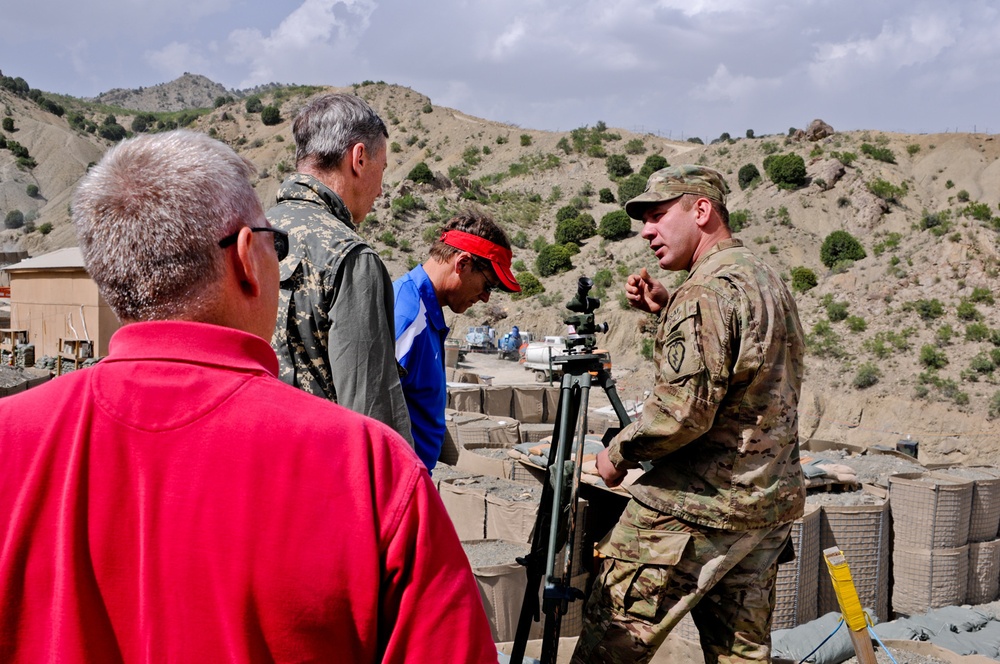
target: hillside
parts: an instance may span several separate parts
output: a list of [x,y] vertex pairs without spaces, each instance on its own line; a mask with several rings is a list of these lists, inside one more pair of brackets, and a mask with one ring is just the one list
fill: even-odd
[[[569,204],[599,221],[620,203],[600,203],[600,191],[607,188],[618,199],[621,180],[609,177],[605,155],[623,155],[636,172],[652,154],[674,163],[704,163],[723,171],[732,190],[729,207],[744,226],[736,234],[790,279],[794,267],[812,269],[818,285],[797,296],[810,347],[801,412],[801,435],[865,445],[892,444],[907,434],[920,441],[922,462],[1000,463],[1000,423],[988,415],[999,409],[1000,319],[992,300],[1000,282],[997,206],[1000,201],[1000,147],[991,134],[900,135],[873,131],[836,132],[817,141],[780,135],[721,140],[706,146],[595,125],[566,133],[536,131],[465,115],[404,87],[368,82],[347,89],[367,98],[389,123],[391,145],[383,195],[360,230],[382,254],[394,278],[424,258],[434,227],[462,205],[474,202],[490,208],[516,240],[515,258],[536,273],[538,237],[553,243],[558,211]],[[35,255],[75,243],[67,216],[73,184],[112,142],[69,123],[74,112],[100,126],[110,109],[59,96],[67,114],[58,117],[30,99],[0,88],[0,100],[17,131],[0,134],[26,147],[37,166],[21,169],[10,150],[0,150],[0,214],[21,210],[34,228],[0,231],[0,249],[22,247]],[[565,304],[582,274],[609,281],[596,317],[612,326],[600,343],[611,351],[621,395],[638,399],[652,383],[652,366],[642,355],[647,316],[621,308],[620,294],[624,276],[644,265],[672,286],[679,276],[659,273],[634,221],[630,237],[613,242],[595,236],[584,241],[568,272],[540,278],[546,292],[519,301],[498,293],[463,316],[446,315],[455,336],[462,337],[468,325],[488,322],[504,333],[513,323],[538,335],[562,333]],[[280,105],[282,122],[268,127],[239,100],[200,113],[188,126],[221,138],[255,162],[261,171],[256,187],[265,206],[271,205],[280,180],[295,164],[289,120],[312,89],[278,88],[260,93],[264,104]],[[763,174],[765,157],[790,153],[803,157],[808,176],[798,188],[780,189],[766,177],[742,190],[737,179],[742,166],[753,163]],[[846,230],[863,245],[867,257],[827,267],[820,259],[823,241],[835,230]],[[416,185],[405,178],[420,161],[430,166],[436,182]],[[122,127],[129,128],[136,112],[111,108]],[[26,191],[32,183],[40,190],[33,198]],[[156,93],[174,94],[168,83]]]

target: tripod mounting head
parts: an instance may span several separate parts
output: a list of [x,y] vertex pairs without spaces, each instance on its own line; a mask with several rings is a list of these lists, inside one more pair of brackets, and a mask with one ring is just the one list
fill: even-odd
[[593,279],[583,276],[578,279],[577,292],[574,297],[567,303],[566,308],[575,313],[566,317],[563,322],[571,327],[573,331],[567,338],[566,343],[567,352],[572,354],[579,353],[591,354],[596,346],[596,332],[606,333],[608,329],[607,323],[596,324],[594,320],[594,311],[601,306],[601,299],[588,295],[593,286]]

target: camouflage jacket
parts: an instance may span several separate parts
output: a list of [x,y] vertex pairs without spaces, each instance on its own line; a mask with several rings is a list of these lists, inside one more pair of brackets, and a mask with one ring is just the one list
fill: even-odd
[[610,445],[610,459],[618,467],[630,467],[643,460],[654,464],[629,490],[641,503],[699,525],[728,530],[756,529],[792,520],[803,514],[805,491],[799,458],[797,409],[803,371],[803,336],[794,299],[775,271],[744,248],[740,240],[728,239],[717,244],[694,265],[688,278],[671,296],[660,317],[654,351],[658,374],[654,391],[645,402],[639,418],[620,432]]
[[387,424],[412,444],[409,419],[395,360],[393,293],[390,277],[380,258],[357,233],[348,210],[338,195],[309,174],[295,173],[283,182],[277,193],[277,205],[266,213],[272,225],[289,233],[290,252],[280,266],[280,291],[278,316],[272,344],[278,356],[281,380],[312,394],[321,396]]

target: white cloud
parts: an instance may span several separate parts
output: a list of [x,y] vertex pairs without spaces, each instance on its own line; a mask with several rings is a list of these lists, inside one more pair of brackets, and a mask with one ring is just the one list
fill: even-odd
[[703,84],[696,87],[692,94],[697,99],[707,101],[719,101],[740,102],[764,92],[777,88],[780,84],[779,79],[767,79],[744,75],[733,75],[724,64],[719,64],[714,72]]
[[523,21],[519,17],[500,35],[494,40],[489,51],[489,57],[491,60],[498,61],[504,60],[509,55],[518,48],[520,44],[524,41],[527,31]]
[[829,85],[849,85],[860,71],[873,70],[883,73],[891,73],[905,67],[934,62],[942,53],[954,44],[960,27],[960,18],[950,13],[937,15],[932,13],[907,16],[893,23],[885,22],[879,34],[871,38],[850,40],[837,43],[826,43],[818,45],[814,59],[809,66],[810,75],[815,83],[823,88]]
[[177,42],[173,42],[160,49],[144,53],[143,58],[149,65],[168,78],[177,76],[179,72],[192,72],[199,73],[209,71],[209,61],[194,45]]

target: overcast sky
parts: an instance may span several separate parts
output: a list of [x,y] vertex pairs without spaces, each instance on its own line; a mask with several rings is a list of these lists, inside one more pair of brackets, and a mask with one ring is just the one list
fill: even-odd
[[367,79],[405,85],[429,96],[434,104],[532,129],[567,130],[602,120],[612,127],[654,132],[676,139],[698,136],[709,141],[726,131],[733,135],[781,133],[820,117],[838,130],[865,129],[918,133],[953,131],[1000,132],[1000,4],[995,0],[916,1],[912,0],[422,0],[104,0],[99,4],[70,0],[30,0],[6,3],[1,15],[0,70],[43,90],[87,97],[112,89],[156,85],[191,71],[236,90],[267,82],[344,86]]

